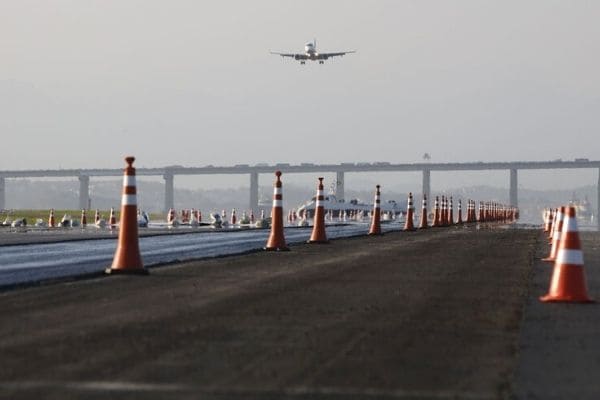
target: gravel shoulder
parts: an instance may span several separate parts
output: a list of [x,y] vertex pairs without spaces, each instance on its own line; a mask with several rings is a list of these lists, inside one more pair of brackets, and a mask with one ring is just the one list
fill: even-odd
[[160,399],[168,398],[243,399],[361,399],[365,398],[468,399],[498,399],[510,397],[519,351],[519,335],[539,234],[536,230],[480,229],[461,227],[336,240],[328,245],[300,245],[285,253],[257,253],[154,268],[149,276],[113,276],[0,292],[0,398]]

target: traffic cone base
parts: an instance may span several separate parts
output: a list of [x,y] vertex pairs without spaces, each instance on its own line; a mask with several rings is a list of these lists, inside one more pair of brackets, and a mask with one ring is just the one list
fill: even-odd
[[583,266],[557,265],[553,273],[550,292],[545,296],[540,297],[541,302],[566,302],[589,303],[595,303],[592,299],[587,296],[587,290]]
[[149,275],[149,273],[147,269],[143,268],[141,269],[135,266],[133,266],[127,267],[127,266],[122,269],[116,269],[108,268],[105,270],[105,274],[114,275]]
[[289,247],[264,247],[263,250],[268,251],[290,251]]

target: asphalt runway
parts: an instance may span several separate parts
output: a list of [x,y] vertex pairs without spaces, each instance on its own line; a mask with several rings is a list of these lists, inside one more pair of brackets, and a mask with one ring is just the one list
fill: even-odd
[[[100,274],[111,265],[116,247],[117,231],[97,230],[93,228],[88,230],[74,229],[57,229],[41,231],[19,232],[5,232],[0,235],[0,243],[5,245],[0,247],[0,287],[31,284],[43,281],[90,274]],[[148,268],[162,264],[197,259],[244,253],[261,249],[266,243],[269,233],[269,229],[213,229],[208,227],[196,229],[182,227],[174,229],[141,229],[140,249],[144,263]],[[360,235],[368,232],[368,225],[364,223],[328,225],[327,230],[331,238]],[[285,229],[287,243],[300,243],[309,239],[312,228],[289,227]],[[396,223],[382,224],[385,231],[401,229],[401,225]]]
[[[189,262],[152,269],[150,276],[110,276],[0,292],[0,398],[163,399],[471,399],[539,398],[564,382],[546,379],[543,392],[530,374],[542,363],[550,378],[560,375],[560,370],[596,367],[597,357],[588,357],[587,364],[568,353],[572,345],[562,339],[567,322],[539,325],[548,318],[563,319],[563,309],[587,313],[569,334],[581,354],[593,352],[593,332],[598,332],[597,318],[591,318],[598,306],[545,305],[539,310],[533,299],[546,292],[537,258],[548,250],[540,231],[471,226],[433,229],[411,233],[395,232],[379,237],[358,237],[334,240],[328,245],[296,245],[287,253],[264,252]],[[584,241],[590,262],[595,263],[600,253],[598,233],[586,233]],[[585,395],[597,394],[592,371],[577,382]],[[589,268],[591,295],[598,298],[596,270]],[[540,333],[549,340],[541,349],[529,343]],[[546,357],[562,346],[563,358]]]

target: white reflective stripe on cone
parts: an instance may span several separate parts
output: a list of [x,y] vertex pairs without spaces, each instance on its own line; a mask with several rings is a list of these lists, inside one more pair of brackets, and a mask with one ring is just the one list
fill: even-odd
[[274,187],[274,193],[275,195],[280,194],[282,194],[282,188],[278,187]]
[[282,207],[282,205],[283,201],[281,200],[273,200],[273,207]]
[[558,264],[579,265],[584,266],[583,253],[581,250],[563,249],[559,249],[555,262]]
[[135,194],[123,194],[122,196],[122,200],[121,204],[124,205],[137,205],[136,196]]
[[563,221],[562,233],[563,232],[578,232],[578,228],[576,218],[568,217]]
[[123,183],[123,187],[132,186],[136,187],[136,176],[134,175],[124,175]]

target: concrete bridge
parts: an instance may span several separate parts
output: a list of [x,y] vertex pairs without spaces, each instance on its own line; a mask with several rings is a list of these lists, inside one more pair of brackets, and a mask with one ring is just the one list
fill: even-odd
[[[573,161],[538,161],[492,162],[394,164],[385,162],[373,163],[312,164],[304,163],[297,165],[282,164],[268,165],[259,164],[254,166],[242,165],[219,167],[210,166],[196,167],[171,166],[159,168],[137,168],[137,176],[162,176],[165,181],[165,211],[174,206],[174,176],[179,175],[212,175],[223,174],[248,175],[250,180],[249,209],[258,210],[259,173],[270,174],[279,169],[284,173],[336,173],[337,190],[338,198],[344,199],[344,189],[345,173],[368,172],[422,172],[422,192],[430,199],[431,185],[431,172],[440,171],[465,171],[506,170],[509,176],[509,205],[518,206],[518,170],[585,169],[598,169],[597,202],[596,216],[600,216],[600,161],[591,161],[583,159]],[[89,200],[89,183],[91,177],[120,177],[123,173],[122,169],[61,169],[57,170],[28,170],[0,171],[0,209],[5,208],[5,179],[20,178],[76,177],[80,180],[79,201],[79,208],[87,208]],[[600,219],[597,219],[600,228]]]

